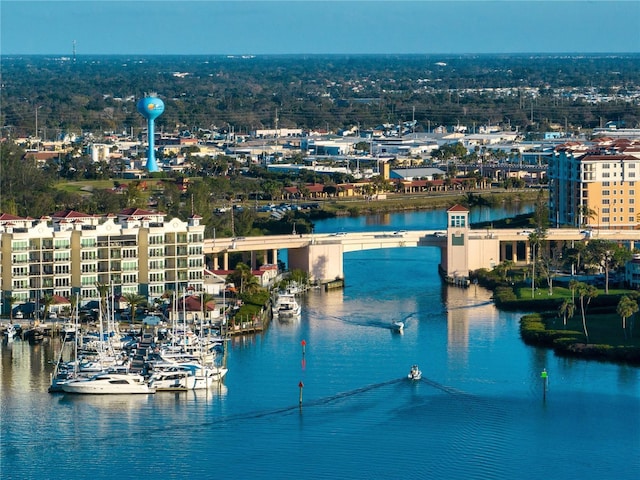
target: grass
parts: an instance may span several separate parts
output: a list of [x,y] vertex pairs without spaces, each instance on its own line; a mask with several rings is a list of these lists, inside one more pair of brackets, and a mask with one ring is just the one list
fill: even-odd
[[[589,310],[587,309],[586,321],[587,329],[589,336],[589,343],[610,345],[611,346],[632,346],[640,348],[640,333],[631,328],[635,320],[635,316],[627,320],[627,334],[625,339],[625,334],[622,328],[622,321],[621,317],[614,313],[589,314]],[[563,323],[563,318],[556,316],[546,316],[543,322],[548,330],[554,330],[559,331],[563,330],[580,332],[582,337],[582,341],[586,340],[583,334],[582,319],[579,307],[572,318],[568,318],[566,326]]]

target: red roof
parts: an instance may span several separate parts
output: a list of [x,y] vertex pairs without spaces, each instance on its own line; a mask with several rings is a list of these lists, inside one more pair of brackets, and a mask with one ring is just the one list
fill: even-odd
[[84,213],[69,209],[61,211],[52,214],[52,218],[63,219],[82,219],[91,218],[92,215]]
[[141,216],[145,217],[148,216],[165,215],[164,213],[154,212],[133,207],[122,210],[119,213],[119,215],[126,216]]
[[447,210],[447,212],[469,212],[469,209],[459,204],[456,204]]
[[0,221],[9,221],[22,220],[26,220],[26,218],[20,217],[5,213],[1,213],[3,214],[0,214]]

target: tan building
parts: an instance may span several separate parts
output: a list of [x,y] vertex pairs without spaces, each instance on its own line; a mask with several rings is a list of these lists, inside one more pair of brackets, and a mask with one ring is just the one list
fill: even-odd
[[595,150],[584,151],[565,146],[557,149],[554,156],[549,160],[548,174],[549,180],[549,204],[551,225],[555,227],[570,226],[581,228],[606,229],[635,229],[639,227],[640,184],[640,157],[626,153],[617,148],[599,148]]
[[[137,209],[126,209],[116,215],[110,214],[104,217],[67,210],[37,220],[4,214],[0,215],[0,285],[3,299],[14,297],[19,304],[51,294],[69,298],[78,294],[81,302],[98,298],[97,284],[111,285],[117,294],[138,293],[152,301],[168,290],[180,291],[187,288],[202,292],[204,284],[203,276],[205,263],[203,249],[204,229],[199,216],[193,216],[186,222],[176,218],[167,220],[165,214]],[[5,300],[2,312],[8,312],[9,306]]]

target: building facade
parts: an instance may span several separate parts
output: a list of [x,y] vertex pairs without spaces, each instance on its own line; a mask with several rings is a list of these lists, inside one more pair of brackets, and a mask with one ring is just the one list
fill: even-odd
[[[197,292],[203,291],[205,259],[203,251],[205,226],[201,225],[199,216],[192,216],[186,222],[176,218],[166,219],[166,214],[137,209],[126,209],[116,215],[96,216],[68,210],[35,220],[4,214],[0,215],[0,284],[3,300],[12,297],[19,303],[36,300],[47,295],[57,295],[68,298],[79,295],[81,302],[99,298],[97,285],[110,285],[117,294],[135,293],[143,295],[151,301],[162,296],[166,290],[182,291],[187,288]],[[9,302],[3,301],[3,312],[8,314]]]
[[567,226],[596,229],[635,229],[639,227],[640,201],[640,157],[630,154],[622,153],[617,149],[580,150],[569,147],[558,148],[549,162],[548,170],[549,186],[549,207],[551,224],[556,227]]

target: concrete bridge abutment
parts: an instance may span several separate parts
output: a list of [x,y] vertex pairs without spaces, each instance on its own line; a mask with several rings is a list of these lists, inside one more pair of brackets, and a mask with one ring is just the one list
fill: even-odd
[[310,281],[316,283],[324,283],[344,278],[343,261],[344,248],[340,242],[335,243],[324,243],[320,244],[314,243],[298,248],[290,248],[288,252],[289,270],[298,269],[309,272]]

